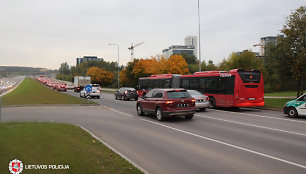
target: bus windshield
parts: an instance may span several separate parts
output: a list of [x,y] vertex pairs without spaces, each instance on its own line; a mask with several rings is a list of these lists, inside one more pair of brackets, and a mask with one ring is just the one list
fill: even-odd
[[254,70],[256,71],[243,71],[239,70],[238,73],[240,76],[244,84],[245,83],[260,83],[261,75],[260,71]]

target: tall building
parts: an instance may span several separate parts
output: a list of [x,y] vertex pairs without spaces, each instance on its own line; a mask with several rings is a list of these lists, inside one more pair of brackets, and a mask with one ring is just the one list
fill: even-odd
[[185,45],[173,45],[166,49],[162,50],[162,54],[164,58],[168,58],[172,55],[178,54],[185,53],[188,55],[195,55],[197,58],[197,47],[198,49],[197,37],[195,36],[187,36],[185,39]]
[[83,56],[83,58],[76,58],[76,64],[78,65],[83,62],[88,61],[99,61],[104,59],[102,58],[97,58],[97,56]]
[[198,56],[198,41],[197,36],[188,36],[186,37],[185,38],[185,45],[188,46],[193,46],[194,48],[194,54],[197,58]]
[[256,46],[260,46],[261,50],[260,48],[260,56],[264,56],[265,48],[265,46],[268,44],[272,44],[270,43],[276,44],[278,39],[278,38],[282,38],[285,36],[283,35],[280,35],[276,36],[268,36],[260,38],[260,44],[253,45]]

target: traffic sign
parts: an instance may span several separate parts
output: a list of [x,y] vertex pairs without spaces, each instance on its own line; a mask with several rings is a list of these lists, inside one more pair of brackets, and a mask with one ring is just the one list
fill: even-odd
[[86,95],[86,99],[88,100],[92,98],[91,97],[89,93]]
[[91,92],[92,90],[92,86],[90,85],[86,85],[85,88],[86,93],[87,92]]

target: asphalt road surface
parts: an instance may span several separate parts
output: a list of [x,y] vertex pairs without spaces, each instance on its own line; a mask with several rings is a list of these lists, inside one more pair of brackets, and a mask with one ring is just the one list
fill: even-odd
[[[101,93],[101,99],[93,99],[101,104],[101,106],[72,106],[26,107],[2,108],[2,117],[3,121],[39,121],[71,123],[81,125],[92,132],[101,139],[113,147],[149,173],[231,173],[235,174],[256,173],[275,173],[279,174],[284,173],[297,174],[306,173],[306,118],[290,119],[286,117],[279,111],[274,111],[251,109],[241,109],[237,111],[208,109],[204,112],[197,112],[193,120],[187,120],[182,117],[168,119],[164,122],[159,122],[152,116],[148,115],[139,117],[136,112],[135,101],[127,101],[115,100],[113,94],[107,93]],[[79,96],[76,92],[66,92],[72,95]]]

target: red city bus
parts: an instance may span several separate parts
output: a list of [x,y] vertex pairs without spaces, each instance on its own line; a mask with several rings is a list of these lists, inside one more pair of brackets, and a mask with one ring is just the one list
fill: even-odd
[[179,88],[180,79],[178,78],[182,75],[176,74],[162,74],[158,75],[152,75],[149,77],[145,77],[139,78],[138,83],[138,88],[137,92],[140,98],[143,94],[143,92],[147,92],[152,89],[157,88]]
[[[252,70],[235,69],[228,71],[209,71],[197,72],[193,74],[187,75],[173,75],[169,74],[163,75],[153,75],[149,77],[139,78],[139,89],[145,90],[149,90],[154,88],[181,88],[198,90],[209,97],[212,107],[245,107],[264,106],[264,83],[262,75],[259,70]],[[164,80],[168,81],[164,87],[162,85]],[[139,91],[140,96],[143,94]]]

